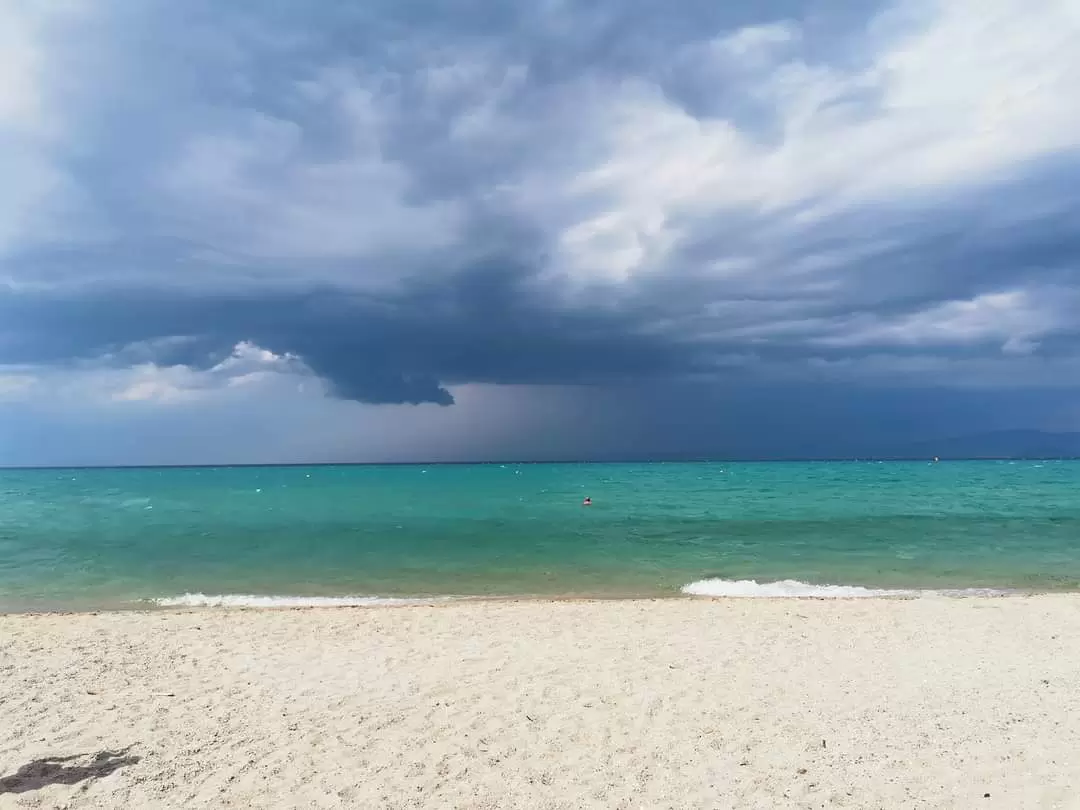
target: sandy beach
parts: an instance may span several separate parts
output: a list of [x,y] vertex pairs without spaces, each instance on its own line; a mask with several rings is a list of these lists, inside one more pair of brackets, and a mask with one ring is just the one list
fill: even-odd
[[735,808],[1009,808],[1080,807],[1080,596],[975,599],[863,600],[689,600],[570,602],[484,602],[374,609],[204,610],[0,617],[0,808],[233,807],[256,808]]

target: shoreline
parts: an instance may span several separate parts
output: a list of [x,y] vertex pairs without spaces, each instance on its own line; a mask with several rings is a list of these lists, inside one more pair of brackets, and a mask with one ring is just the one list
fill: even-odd
[[37,616],[93,616],[107,614],[141,614],[223,612],[333,611],[444,608],[472,604],[581,604],[682,602],[718,603],[853,602],[859,603],[946,600],[953,601],[1015,599],[1080,596],[1080,590],[1037,590],[973,588],[969,589],[896,589],[895,593],[864,595],[698,595],[679,592],[667,594],[641,595],[566,594],[561,595],[462,595],[425,597],[421,596],[311,596],[236,594],[208,597],[212,599],[249,599],[256,603],[155,604],[149,599],[126,605],[75,607],[66,606],[18,609],[0,608],[0,617]]
[[[440,808],[814,807],[1032,808],[1080,804],[1080,655],[1072,641],[1080,634],[1080,594],[1047,594],[1016,598],[482,600],[393,609],[182,609],[0,616],[0,705],[11,722],[0,724],[0,810],[28,806],[177,808],[190,806]],[[74,783],[31,777],[45,759]]]
[[718,600],[750,601],[765,600],[847,600],[978,599],[1080,594],[1080,588],[1037,589],[1032,587],[974,586],[883,587],[856,585],[817,584],[793,580],[766,581],[707,578],[687,583],[681,587],[647,592],[601,592],[458,594],[378,594],[230,593],[212,594],[193,592],[170,596],[91,601],[59,600],[49,603],[43,600],[21,604],[0,602],[0,616],[32,614],[92,614],[106,612],[157,612],[171,610],[247,609],[256,610],[416,607],[483,602],[524,602],[549,603],[573,601],[592,602],[695,600],[701,601]]

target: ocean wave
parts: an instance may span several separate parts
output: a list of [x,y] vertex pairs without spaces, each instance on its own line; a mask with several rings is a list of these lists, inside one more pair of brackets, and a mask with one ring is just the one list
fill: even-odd
[[446,601],[449,597],[414,598],[410,597],[348,596],[302,596],[234,594],[210,595],[199,593],[189,593],[178,596],[163,597],[148,600],[159,607],[242,607],[265,608],[338,607],[363,607],[380,606],[423,605]]
[[692,582],[682,587],[681,593],[695,596],[753,598],[873,598],[891,597],[913,598],[929,596],[968,597],[979,596],[1003,596],[1016,592],[983,588],[955,589],[878,589],[852,585],[819,585],[793,580],[786,580],[760,583],[754,580],[728,580],[713,578]]

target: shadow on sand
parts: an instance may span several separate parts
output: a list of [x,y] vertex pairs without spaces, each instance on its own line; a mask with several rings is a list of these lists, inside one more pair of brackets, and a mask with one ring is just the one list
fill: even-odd
[[142,758],[128,754],[129,748],[118,751],[103,751],[93,755],[81,754],[64,757],[43,758],[26,764],[13,774],[0,778],[0,794],[30,792],[53,784],[73,785],[83,781],[105,777],[126,766],[137,764]]

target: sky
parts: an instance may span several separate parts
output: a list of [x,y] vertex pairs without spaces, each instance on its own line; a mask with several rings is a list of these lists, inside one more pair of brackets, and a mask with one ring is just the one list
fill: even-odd
[[915,441],[997,430],[1080,431],[1080,5],[1074,0],[828,0],[443,2],[202,0],[0,0],[0,465],[27,465],[889,455]]

